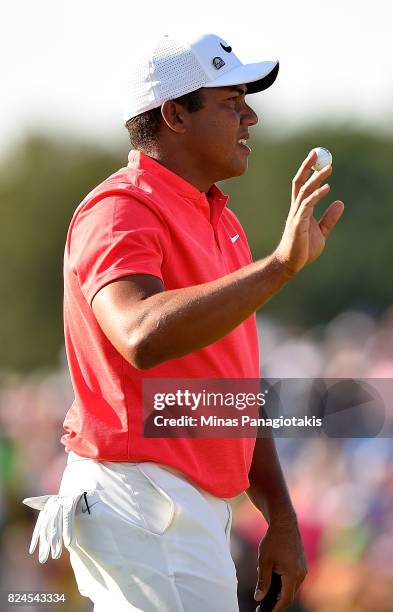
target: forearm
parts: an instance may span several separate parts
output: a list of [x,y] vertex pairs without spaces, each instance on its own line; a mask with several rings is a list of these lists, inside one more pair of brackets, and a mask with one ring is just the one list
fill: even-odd
[[214,342],[230,332],[273,296],[289,279],[288,271],[273,255],[247,266],[214,281],[190,287],[157,293],[140,302],[138,311],[134,317],[133,329],[130,333],[130,349],[139,352],[139,360],[144,370],[166,360],[182,356],[200,349]]
[[261,511],[269,524],[296,520],[296,514],[291,501],[279,460],[273,437],[264,437],[256,440],[252,463],[249,475],[250,486],[246,493],[255,506]]

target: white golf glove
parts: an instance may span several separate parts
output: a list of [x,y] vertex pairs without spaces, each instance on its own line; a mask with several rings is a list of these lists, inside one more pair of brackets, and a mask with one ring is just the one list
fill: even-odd
[[74,538],[73,523],[76,505],[84,492],[80,492],[66,495],[47,495],[36,497],[24,498],[23,503],[32,508],[40,510],[38,518],[34,529],[30,546],[29,553],[33,554],[39,540],[39,563],[45,563],[48,558],[50,552],[53,559],[58,559],[62,551],[62,541],[66,547],[72,543]]

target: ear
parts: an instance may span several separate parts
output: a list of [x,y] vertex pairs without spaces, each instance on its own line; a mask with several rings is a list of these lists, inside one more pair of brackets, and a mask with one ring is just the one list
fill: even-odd
[[184,133],[187,128],[187,112],[183,106],[177,103],[173,100],[165,101],[161,106],[161,113],[162,117],[168,128],[175,132],[180,133]]

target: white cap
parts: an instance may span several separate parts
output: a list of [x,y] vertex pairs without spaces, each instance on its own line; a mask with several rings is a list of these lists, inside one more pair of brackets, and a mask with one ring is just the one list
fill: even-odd
[[131,118],[151,109],[159,107],[167,100],[174,99],[203,87],[218,87],[247,83],[248,93],[255,93],[268,88],[276,79],[279,67],[277,60],[246,64],[242,64],[228,43],[222,38],[213,34],[204,34],[187,41],[165,35],[158,39],[149,51],[135,61],[130,77],[127,81],[125,93],[122,103],[122,114],[125,123]]

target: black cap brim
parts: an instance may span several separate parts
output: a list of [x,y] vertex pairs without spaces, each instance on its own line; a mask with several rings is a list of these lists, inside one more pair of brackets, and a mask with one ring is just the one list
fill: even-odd
[[247,83],[247,93],[250,94],[259,92],[265,90],[271,86],[275,81],[277,77],[279,70],[279,61],[277,63],[270,73],[261,79],[253,82]]

